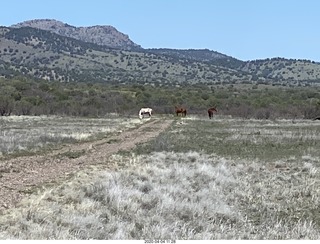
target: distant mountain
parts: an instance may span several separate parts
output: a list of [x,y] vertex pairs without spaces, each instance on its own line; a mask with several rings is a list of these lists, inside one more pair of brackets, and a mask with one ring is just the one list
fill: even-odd
[[218,52],[207,49],[179,49],[157,48],[159,49],[154,48],[152,49],[146,49],[146,51],[153,53],[159,54],[160,55],[164,55],[175,58],[179,60],[186,60],[184,59],[202,62],[205,62],[222,66],[230,68],[237,68],[243,65],[245,63],[242,61],[237,59]]
[[254,76],[260,77],[262,76],[267,79],[271,79],[277,81],[275,82],[287,81],[291,83],[308,82],[315,82],[320,84],[320,63],[308,60],[296,59],[274,58],[269,59],[248,61],[243,63],[238,69],[244,72],[248,72]]
[[165,85],[205,83],[209,84],[229,82],[251,82],[251,75],[248,73],[208,63],[188,59],[180,60],[168,56],[148,52],[143,49],[135,51],[116,49],[112,49],[108,47],[67,37],[48,31],[36,28],[26,27],[14,28],[0,27],[0,60],[3,61],[0,65],[0,75],[9,76],[20,74],[48,80],[69,81],[104,82],[121,83],[145,83]]
[[130,40],[128,36],[120,32],[115,28],[111,26],[107,25],[101,25],[86,27],[77,27],[66,24],[60,21],[55,20],[51,19],[38,19],[36,20],[31,20],[19,23],[11,26],[15,28],[26,27],[30,27],[50,31],[59,35],[69,37],[86,42],[94,43],[100,45],[104,45],[113,48],[119,48],[129,50],[133,50],[141,48],[141,47]]
[[119,32],[112,26],[74,27],[55,20],[32,20],[17,24],[12,27],[0,27],[0,76],[28,75],[37,78],[49,80],[56,80],[64,82],[73,81],[122,83],[131,83],[168,85],[195,84],[201,83],[206,84],[234,84],[241,83],[254,84],[259,83],[289,85],[301,85],[320,84],[320,63],[306,60],[296,60],[280,58],[275,58],[262,60],[242,61],[224,54],[206,49],[172,49],[164,48],[144,49],[130,40],[127,35]]
[[230,59],[231,57],[221,53],[207,49],[179,49],[159,48],[153,48],[149,49],[146,49],[151,52],[156,53],[163,55],[174,56],[181,59],[191,59],[197,61],[210,61],[218,59]]

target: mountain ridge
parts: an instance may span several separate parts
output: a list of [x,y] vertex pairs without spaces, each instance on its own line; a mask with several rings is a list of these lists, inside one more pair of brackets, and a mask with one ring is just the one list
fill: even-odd
[[[130,40],[128,36],[119,32],[113,27],[102,26],[84,27],[75,27],[56,20],[43,19],[22,22],[12,26],[0,28],[0,76],[12,75],[19,72],[23,75],[30,75],[41,79],[67,81],[96,81],[124,83],[129,82],[167,84],[201,83],[210,84],[262,83],[275,84],[308,85],[310,82],[320,84],[320,63],[306,60],[296,60],[281,58],[275,58],[260,60],[243,61],[221,53],[207,49],[182,49],[154,48],[144,49]],[[94,40],[111,38],[111,42],[105,39],[103,43],[114,43],[109,45],[103,45]],[[82,29],[83,40],[74,33],[79,33]],[[125,42],[116,41],[118,37]],[[87,31],[93,28],[94,32]],[[105,35],[105,31],[111,35]]]
[[142,47],[129,39],[129,36],[118,31],[115,27],[108,25],[98,25],[86,27],[76,27],[62,22],[57,20],[51,19],[37,19],[35,20],[30,20],[18,23],[10,26],[14,28],[27,27],[38,28],[44,30],[50,31],[60,35],[69,37],[77,39],[86,42],[91,42],[99,45],[103,45],[114,48],[120,48],[129,50],[138,49]]

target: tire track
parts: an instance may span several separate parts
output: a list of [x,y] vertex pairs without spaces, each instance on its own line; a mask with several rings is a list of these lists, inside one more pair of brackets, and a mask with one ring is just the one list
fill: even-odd
[[163,120],[158,118],[152,119],[148,121],[137,128],[126,131],[114,136],[100,140],[78,144],[70,144],[61,149],[53,151],[45,155],[40,155],[26,156],[0,161],[0,210],[8,209],[15,206],[25,196],[31,193],[32,189],[43,184],[53,183],[65,179],[70,175],[90,165],[102,164],[106,168],[112,169],[116,166],[109,162],[107,158],[121,150],[129,150],[135,147],[137,144],[146,142],[156,137],[170,126],[173,120]]

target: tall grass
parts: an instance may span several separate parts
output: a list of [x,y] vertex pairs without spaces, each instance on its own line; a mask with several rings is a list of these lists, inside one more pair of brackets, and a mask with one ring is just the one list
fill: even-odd
[[320,173],[319,142],[318,138],[320,126],[319,122],[303,121],[265,121],[216,118],[212,121],[195,118],[178,120],[168,131],[163,133],[151,143],[141,145],[129,154],[114,155],[108,160],[122,166],[113,171],[104,171],[102,167],[81,172],[69,181],[50,189],[45,189],[25,200],[18,208],[7,211],[0,218],[0,239],[7,239],[184,239],[320,239]]
[[90,174],[80,174],[81,181],[75,180],[62,185],[30,200],[28,208],[17,209],[1,219],[2,238],[19,239],[152,239],[203,239],[220,237],[222,229],[229,230],[231,225],[241,226],[244,220],[236,207],[228,205],[228,196],[237,183],[225,161],[191,152],[187,154],[165,153],[156,153],[149,156],[140,156],[136,158],[133,166],[129,169],[117,172],[105,172],[91,180]]
[[278,162],[272,167],[267,167],[256,161],[230,160],[213,155],[200,154],[196,152],[181,153],[165,152],[157,152],[150,155],[135,156],[134,159],[118,156],[113,160],[131,162],[131,166],[127,169],[111,172],[88,171],[79,173],[73,180],[34,196],[25,202],[20,207],[5,214],[0,219],[0,238],[5,239],[316,239],[320,238],[318,209],[319,203],[319,175],[317,159],[306,157],[300,168],[295,165],[286,169],[288,162]]

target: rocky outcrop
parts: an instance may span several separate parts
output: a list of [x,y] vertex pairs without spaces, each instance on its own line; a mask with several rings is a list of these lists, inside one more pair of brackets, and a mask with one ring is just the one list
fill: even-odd
[[55,20],[51,19],[39,19],[37,20],[31,20],[19,23],[11,26],[16,28],[23,27],[28,27],[37,28],[53,32],[60,35],[69,37],[77,39],[82,41],[89,42],[110,47],[115,48],[130,50],[140,49],[141,47],[130,40],[128,35],[122,33],[112,26],[106,25],[101,25],[85,27],[77,27],[66,24],[60,21]]

